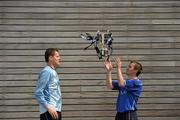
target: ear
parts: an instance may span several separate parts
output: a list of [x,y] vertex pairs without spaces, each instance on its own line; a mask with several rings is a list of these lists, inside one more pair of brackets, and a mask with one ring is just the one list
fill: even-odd
[[54,57],[50,56],[49,57],[49,61],[52,61],[52,58]]
[[135,69],[134,68],[134,73],[137,73],[139,71]]

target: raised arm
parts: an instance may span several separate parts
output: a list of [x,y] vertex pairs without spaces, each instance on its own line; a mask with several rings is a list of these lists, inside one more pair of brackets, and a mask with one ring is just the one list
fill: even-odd
[[106,84],[107,88],[112,89],[113,89],[112,82],[112,69],[113,67],[110,61],[104,61],[104,64],[107,71],[106,78]]
[[121,64],[122,64],[120,57],[116,57],[115,60],[116,65],[117,69],[117,75],[118,81],[118,85],[121,87],[125,86],[125,81],[122,74]]

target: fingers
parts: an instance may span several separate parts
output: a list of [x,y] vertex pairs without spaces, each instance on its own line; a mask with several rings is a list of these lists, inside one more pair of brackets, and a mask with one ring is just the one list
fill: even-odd
[[105,68],[109,71],[110,71],[114,68],[112,67],[117,67],[118,69],[121,68],[121,64],[122,64],[120,57],[116,56],[115,59],[113,56],[113,58],[115,62],[115,64],[112,64],[110,60],[106,60],[105,58],[104,62]]
[[111,64],[111,61],[109,60],[104,60],[104,64],[106,65],[107,64]]
[[105,66],[107,66],[107,62],[105,61],[103,62]]
[[104,60],[104,62],[105,68],[109,71],[113,69],[111,68],[113,68],[110,60]]
[[53,111],[51,115],[54,120],[57,120],[58,119],[58,115],[56,111],[54,111],[54,113]]
[[106,62],[110,62],[109,58],[108,60],[106,59],[105,59],[104,61]]
[[58,119],[58,115],[56,111],[55,114],[55,119]]
[[58,116],[58,114],[53,106],[47,105],[46,107],[48,112],[50,113],[51,117],[55,120],[57,120]]
[[116,66],[118,69],[121,68],[121,64],[122,64],[120,57],[115,57],[115,60],[114,58],[116,65]]
[[121,61],[120,58],[121,57],[116,56],[115,59],[115,61]]
[[121,61],[120,57],[115,57],[115,62],[117,63],[121,63]]

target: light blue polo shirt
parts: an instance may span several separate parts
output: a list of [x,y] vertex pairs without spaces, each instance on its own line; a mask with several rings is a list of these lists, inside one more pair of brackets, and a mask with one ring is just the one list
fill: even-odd
[[39,104],[39,109],[40,113],[45,113],[47,111],[45,107],[47,104],[52,106],[56,109],[55,110],[60,112],[62,107],[62,101],[61,96],[60,83],[59,78],[56,71],[49,66],[46,66],[39,74],[39,75],[35,91],[35,97]]

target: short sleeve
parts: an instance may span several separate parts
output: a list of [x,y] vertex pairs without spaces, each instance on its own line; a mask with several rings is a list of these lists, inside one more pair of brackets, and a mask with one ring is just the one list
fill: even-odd
[[128,91],[139,96],[139,94],[142,90],[142,84],[140,80],[125,80],[125,84],[124,88]]
[[134,80],[125,80],[125,87],[128,88],[132,88],[133,87],[135,83],[134,84]]
[[113,91],[114,90],[120,90],[122,88],[120,88],[117,80],[112,80]]

